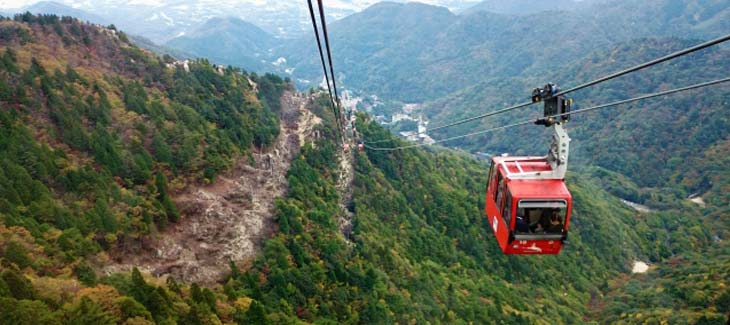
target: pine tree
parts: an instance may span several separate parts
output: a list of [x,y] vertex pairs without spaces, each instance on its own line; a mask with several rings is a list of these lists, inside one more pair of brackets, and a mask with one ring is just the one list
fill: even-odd
[[239,324],[271,324],[266,315],[264,308],[262,304],[255,300],[251,304],[249,308],[244,315],[240,321],[239,319]]
[[6,269],[2,274],[2,279],[6,284],[11,296],[16,299],[27,299],[31,300],[34,296],[33,289],[32,285],[29,279],[28,279],[17,271],[12,269]]
[[159,132],[155,132],[153,139],[152,146],[156,160],[167,164],[171,166],[173,162],[172,155],[170,149],[163,136]]
[[19,243],[15,241],[10,241],[6,246],[4,252],[4,257],[9,261],[16,264],[21,270],[31,265],[31,261],[29,257],[28,257],[26,249]]
[[123,297],[117,302],[120,307],[123,319],[125,319],[137,317],[141,317],[147,320],[153,320],[152,316],[148,310],[141,304],[137,301],[129,297]]
[[65,319],[66,324],[77,325],[91,325],[116,324],[119,320],[113,316],[101,309],[99,305],[86,296],[83,296],[78,303],[73,306],[66,312]]
[[155,185],[157,189],[157,199],[162,206],[166,214],[169,221],[173,222],[177,222],[180,218],[180,214],[176,207],[174,203],[169,196],[167,186],[167,180],[165,176],[162,172],[158,172],[155,178]]

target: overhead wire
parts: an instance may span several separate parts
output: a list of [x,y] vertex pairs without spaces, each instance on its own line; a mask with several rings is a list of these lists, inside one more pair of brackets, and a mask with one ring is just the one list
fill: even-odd
[[370,141],[365,141],[362,143],[373,144],[387,142],[391,142],[395,140],[396,139],[382,139],[384,140]]
[[[563,95],[583,89],[627,74],[679,57],[698,51],[705,48],[725,42],[730,40],[730,34],[724,36],[687,48],[641,64],[617,72],[556,93],[554,96],[558,96]],[[534,104],[532,101],[530,101],[495,111],[460,120],[436,127],[430,128],[429,131],[434,131],[451,127],[507,112]]]
[[485,118],[491,116],[500,114],[534,104],[533,102],[527,102],[520,104],[483,114],[461,120],[444,125],[428,129],[430,131],[434,131],[454,126]]
[[[598,105],[565,113],[551,115],[544,118],[556,118],[568,115],[572,115],[584,113],[590,111],[606,108],[637,101],[657,97],[664,96],[680,92],[716,85],[721,83],[730,82],[730,77],[724,78],[665,91],[657,92],[628,99],[611,102],[606,104]],[[373,147],[368,145],[364,145],[365,148],[375,151],[393,151],[426,146],[446,142],[471,136],[483,134],[522,125],[533,124],[536,120],[525,121],[497,127],[461,135],[439,140],[432,143],[421,143],[395,147],[385,148]]]
[[341,129],[340,123],[340,119],[338,117],[338,109],[333,96],[332,89],[330,85],[330,80],[327,69],[325,61],[322,47],[319,33],[319,29],[317,25],[313,7],[312,0],[308,0],[308,4],[309,8],[310,16],[314,30],[316,40],[319,52],[319,54],[328,91],[332,108],[332,110],[336,120],[336,125],[339,133]]
[[334,90],[336,107],[337,112],[336,117],[341,124],[342,113],[340,107],[340,101],[337,89],[335,73],[334,72],[333,63],[329,41],[329,40],[324,12],[324,8],[322,0],[318,0],[319,11],[321,24],[325,42],[326,49],[329,65],[330,70],[330,74],[332,78],[332,85]]
[[555,96],[564,95],[579,90],[616,78],[620,76],[646,68],[669,60],[689,54],[720,43],[730,40],[730,34],[724,36],[675,52],[648,62],[643,63],[623,70],[591,81],[559,92]]

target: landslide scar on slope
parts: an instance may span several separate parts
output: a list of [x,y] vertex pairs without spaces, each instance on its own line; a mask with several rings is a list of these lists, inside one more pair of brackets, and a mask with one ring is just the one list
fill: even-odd
[[253,259],[259,250],[262,241],[271,229],[275,199],[284,196],[287,190],[286,176],[292,160],[299,152],[302,142],[313,139],[314,127],[322,121],[305,107],[310,99],[301,94],[286,92],[282,97],[280,132],[275,144],[266,150],[255,151],[252,155],[256,163],[250,164],[247,158],[240,159],[230,173],[219,176],[214,183],[204,186],[192,186],[173,198],[183,216],[178,223],[172,224],[156,239],[148,240],[138,252],[116,255],[117,264],[104,268],[107,273],[127,271],[135,266],[156,276],[169,275],[188,282],[212,283],[220,279],[230,271],[229,260],[241,264]]

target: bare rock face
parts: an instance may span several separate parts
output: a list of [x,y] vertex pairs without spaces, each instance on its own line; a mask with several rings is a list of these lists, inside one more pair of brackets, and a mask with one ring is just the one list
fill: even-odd
[[127,253],[116,258],[124,263],[106,266],[105,272],[110,273],[130,270],[134,266],[156,276],[169,275],[185,281],[209,284],[219,280],[230,271],[229,262],[241,265],[254,258],[259,249],[263,239],[271,228],[271,221],[274,211],[274,200],[285,195],[287,188],[286,175],[292,160],[298,153],[304,142],[313,139],[314,127],[322,121],[306,108],[308,99],[286,92],[282,99],[281,127],[280,134],[273,146],[264,151],[253,153],[253,164],[243,157],[229,173],[221,176],[212,184],[200,187],[192,186],[173,199],[182,213],[181,221],[172,225],[156,239],[145,243],[141,252]]

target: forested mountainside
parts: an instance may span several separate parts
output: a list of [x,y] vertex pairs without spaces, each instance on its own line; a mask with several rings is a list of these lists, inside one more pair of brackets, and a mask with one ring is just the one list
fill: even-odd
[[[570,11],[551,11],[522,16],[515,16],[482,11],[459,15],[449,12],[446,8],[415,3],[381,2],[361,12],[330,23],[329,29],[334,61],[341,84],[365,93],[406,102],[420,102],[436,99],[484,81],[499,82],[504,78],[536,76],[571,63],[596,50],[609,48],[619,43],[643,37],[676,37],[705,39],[718,36],[729,29],[730,4],[726,1],[662,0],[649,2],[637,0],[617,0],[576,7]],[[288,68],[295,68],[295,77],[318,81],[319,62],[312,34],[301,39],[284,45],[278,52],[288,60]]]
[[[726,255],[728,174],[727,145],[720,141],[703,149],[712,181],[704,208],[669,195],[662,210],[642,214],[624,205],[614,193],[640,187],[620,174],[595,166],[570,173],[567,181],[575,202],[568,245],[559,256],[503,256],[484,221],[483,208],[487,166],[468,155],[442,149],[387,152],[353,152],[356,170],[352,203],[352,232],[341,233],[340,222],[348,214],[340,206],[337,161],[341,152],[327,98],[319,95],[307,108],[322,119],[318,134],[294,159],[287,175],[288,195],[277,200],[274,219],[259,256],[244,267],[231,262],[229,277],[212,287],[144,274],[136,269],[128,273],[105,274],[98,271],[108,260],[108,250],[152,236],[181,216],[171,197],[182,189],[212,182],[231,167],[232,162],[272,143],[277,136],[281,93],[291,85],[274,75],[257,76],[234,68],[219,69],[202,60],[177,66],[132,46],[121,32],[65,18],[26,15],[0,22],[2,52],[0,56],[0,222],[0,321],[15,324],[56,324],[60,323],[127,324],[171,323],[200,324],[239,323],[489,323],[582,322],[594,320],[650,320],[676,308],[671,317],[678,322],[721,321],[726,311],[728,270],[721,259],[705,265],[695,265],[699,258]],[[356,125],[367,141],[399,141],[363,114]],[[635,258],[652,262],[661,273],[626,276]],[[653,298],[649,301],[627,297],[634,293]],[[682,269],[703,275],[686,275]],[[638,282],[655,283],[653,288]]]
[[[217,69],[205,61],[190,62],[186,67],[155,57],[130,44],[125,34],[112,29],[80,23],[74,19],[25,14],[0,21],[1,46],[0,87],[0,217],[2,223],[2,278],[0,292],[3,297],[2,320],[6,323],[31,323],[96,316],[100,304],[126,314],[99,318],[123,322],[125,318],[139,316],[152,319],[140,304],[149,302],[129,291],[99,284],[97,274],[92,267],[104,262],[107,250],[152,236],[181,217],[170,196],[189,186],[209,182],[254,148],[268,146],[279,133],[277,114],[281,92],[290,86],[278,77],[250,75],[238,69]],[[141,293],[149,288],[133,276]],[[87,292],[93,299],[83,298],[78,292]],[[156,317],[167,317],[149,308]]]
[[[726,146],[730,128],[730,117],[727,111],[727,84],[630,104],[574,116],[568,126],[572,139],[572,161],[578,164],[589,164],[603,167],[630,177],[641,187],[674,187],[682,190],[677,197],[685,197],[693,193],[707,191],[717,170],[700,162],[708,154],[713,156],[717,146]],[[700,41],[671,39],[646,39],[625,43],[604,51],[596,51],[585,59],[560,69],[541,79],[511,79],[491,84],[483,83],[433,103],[425,109],[439,121],[451,121],[525,101],[524,96],[520,97],[513,94],[527,94],[529,89],[551,81],[567,88],[693,45]],[[574,110],[659,91],[727,77],[727,72],[730,67],[730,52],[724,48],[713,48],[568,95],[575,100]],[[489,153],[537,154],[544,151],[545,143],[532,141],[535,137],[548,139],[547,130],[526,126],[454,141],[447,144]],[[536,105],[494,118],[450,129],[448,133],[440,132],[434,138],[442,138],[475,130],[538,118],[543,109]],[[640,202],[649,199],[634,191],[623,198]]]

